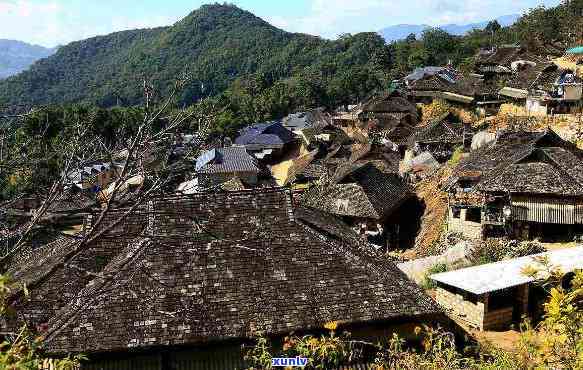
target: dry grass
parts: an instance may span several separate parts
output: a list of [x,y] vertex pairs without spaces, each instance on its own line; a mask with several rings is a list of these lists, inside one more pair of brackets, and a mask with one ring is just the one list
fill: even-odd
[[452,175],[452,170],[450,166],[446,166],[437,171],[435,175],[420,182],[415,188],[415,193],[425,204],[425,210],[422,219],[421,230],[416,239],[415,246],[413,249],[405,253],[404,257],[411,259],[426,256],[431,249],[433,244],[438,242],[444,229],[448,209],[447,196],[439,187]]

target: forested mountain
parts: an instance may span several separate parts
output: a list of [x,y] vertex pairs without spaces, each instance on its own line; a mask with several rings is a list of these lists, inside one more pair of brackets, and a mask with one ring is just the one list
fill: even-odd
[[17,74],[31,66],[32,64],[40,59],[45,58],[54,53],[56,49],[45,48],[41,46],[28,44],[20,41],[0,39],[0,79],[2,79]]
[[511,26],[505,28],[497,21],[490,22],[484,30],[473,30],[463,36],[451,35],[440,29],[426,29],[419,38],[414,35],[387,45],[378,33],[348,34],[333,42],[309,35],[289,33],[278,29],[250,13],[231,5],[205,5],[172,26],[153,29],[126,31],[75,42],[60,48],[56,54],[34,64],[29,70],[0,82],[0,109],[9,110],[13,107],[44,104],[85,103],[103,107],[136,105],[142,102],[144,79],[151,80],[160,96],[167,96],[176,78],[187,72],[191,81],[178,97],[181,104],[191,105],[206,97],[214,97],[213,102],[224,110],[222,117],[226,126],[262,119],[278,118],[294,110],[319,106],[335,107],[341,104],[351,104],[361,100],[376,90],[386,89],[392,79],[401,77],[416,67],[427,65],[441,65],[450,62],[459,67],[470,66],[478,48],[517,42],[528,48],[544,50],[546,45],[555,44],[554,51],[583,42],[583,0],[570,0],[552,8],[539,7],[530,10]]
[[[375,71],[388,70],[388,50],[381,37],[373,33],[353,36],[331,41],[308,35],[288,33],[278,29],[249,13],[231,5],[205,5],[171,27],[120,32],[76,42],[60,48],[56,54],[33,65],[31,69],[19,75],[0,82],[0,102],[6,104],[39,104],[73,102],[85,102],[105,106],[138,104],[142,99],[141,82],[144,77],[151,79],[162,94],[167,92],[175,78],[186,72],[190,75],[192,81],[181,97],[184,103],[193,103],[201,97],[224,92],[237,77],[253,74],[261,76],[263,83],[272,84],[276,81],[302,74],[316,74],[328,81],[338,79],[337,84],[344,94],[349,94],[351,88],[343,79],[359,78],[362,74],[359,70],[366,70],[366,78],[375,79]],[[361,89],[370,88],[370,84],[364,83]]]

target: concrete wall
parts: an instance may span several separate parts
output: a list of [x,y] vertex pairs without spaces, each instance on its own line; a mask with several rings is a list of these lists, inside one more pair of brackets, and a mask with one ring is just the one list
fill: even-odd
[[469,238],[477,239],[481,239],[482,233],[482,227],[481,223],[474,222],[470,221],[466,221],[467,213],[467,209],[461,209],[459,218],[454,218],[453,210],[450,206],[448,216],[448,230],[452,232],[458,232]]
[[475,328],[483,330],[483,323],[487,306],[487,300],[485,302],[478,299],[476,303],[471,302],[465,299],[462,295],[451,292],[439,286],[436,290],[436,300],[441,306],[445,308],[446,313],[453,318],[461,321]]

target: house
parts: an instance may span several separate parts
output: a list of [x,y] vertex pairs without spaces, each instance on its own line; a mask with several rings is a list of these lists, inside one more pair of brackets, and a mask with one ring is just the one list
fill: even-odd
[[483,75],[471,73],[461,73],[449,68],[443,68],[441,69],[436,69],[431,73],[426,73],[416,72],[406,77],[407,81],[408,93],[415,102],[424,103],[430,103],[436,99],[445,101],[452,105],[461,107],[465,109],[472,108],[476,108],[479,112],[484,113],[494,111],[499,107],[502,102],[497,96],[498,89],[496,84],[486,80]]
[[104,188],[117,178],[122,165],[120,163],[110,162],[91,162],[66,174],[66,186],[74,186],[83,190],[92,190],[97,191]]
[[416,125],[419,119],[416,106],[412,103],[402,94],[397,91],[393,91],[371,99],[362,106],[359,116],[359,120],[369,126],[369,129],[375,130],[388,130],[400,126],[404,124],[410,126]]
[[583,87],[581,80],[572,70],[568,70],[562,69],[554,63],[547,62],[534,65],[527,65],[517,72],[506,82],[506,86],[499,91],[499,95],[511,102],[524,106],[528,114],[537,115],[545,115],[555,113],[568,113],[580,109]]
[[268,161],[283,154],[288,147],[296,141],[296,137],[290,130],[283,126],[281,121],[274,121],[262,123],[254,124],[245,128],[240,131],[240,136],[235,139],[235,145],[244,146],[248,152],[258,159]]
[[438,302],[453,319],[470,327],[482,330],[508,330],[512,324],[516,325],[520,324],[524,316],[534,319],[540,318],[542,310],[542,304],[547,295],[541,287],[535,283],[535,278],[524,274],[524,268],[540,266],[538,260],[547,260],[553,268],[559,268],[564,274],[583,268],[583,247],[574,247],[545,253],[488,264],[433,275],[429,276],[437,285],[435,297]]
[[455,149],[458,147],[469,149],[471,142],[471,129],[470,125],[462,123],[450,113],[447,113],[435,120],[423,126],[417,127],[408,140],[408,146],[415,156],[423,152],[429,152],[438,162],[443,163],[450,159]]
[[583,221],[583,154],[575,145],[562,139],[550,129],[543,132],[531,132],[517,131],[499,132],[496,141],[471,153],[468,158],[461,161],[445,188],[449,195],[449,208],[448,226],[451,231],[460,232],[469,237],[486,237],[494,235],[508,235],[522,239],[539,237],[552,239],[561,236],[571,238],[580,231]]
[[301,132],[306,129],[310,129],[315,128],[328,126],[331,122],[330,116],[325,112],[323,108],[319,108],[308,111],[295,113],[289,115],[282,120],[282,124],[283,126],[297,135],[301,135]]
[[[291,332],[321,334],[326,322],[338,322],[339,330],[351,331],[353,338],[373,341],[390,336],[394,332],[423,323],[438,323],[445,319],[441,309],[387,259],[382,258],[340,223],[330,223],[314,211],[303,212],[295,206],[291,192],[285,189],[265,189],[227,193],[211,193],[154,198],[130,214],[123,209],[107,215],[101,227],[102,236],[81,248],[76,240],[64,239],[44,247],[15,266],[10,272],[15,279],[27,284],[29,297],[18,294],[11,296],[11,302],[19,316],[15,318],[1,317],[3,332],[14,330],[23,322],[43,330],[45,352],[50,355],[85,354],[91,361],[82,368],[107,370],[124,368],[161,370],[169,368],[226,369],[246,369],[240,348],[261,334],[278,343]],[[124,214],[124,219],[111,230],[105,229]]]
[[232,179],[237,178],[247,185],[252,186],[257,184],[260,171],[259,165],[254,157],[247,153],[245,147],[241,146],[230,146],[232,147],[210,149],[197,158],[196,163],[196,172],[197,184],[200,189],[203,189],[219,185]]
[[412,193],[410,189],[395,172],[384,172],[374,163],[364,161],[364,163],[350,163],[338,168],[336,172],[328,182],[308,191],[302,198],[302,204],[307,207],[325,212],[342,218],[347,223],[379,248],[387,249],[399,241],[399,230],[392,217],[399,208],[408,200],[412,198]]

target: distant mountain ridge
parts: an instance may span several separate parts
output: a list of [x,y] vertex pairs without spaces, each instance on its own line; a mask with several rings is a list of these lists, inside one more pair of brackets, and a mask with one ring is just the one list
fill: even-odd
[[29,68],[32,64],[40,59],[53,55],[57,48],[46,48],[41,46],[29,44],[21,41],[2,39],[0,39],[0,79],[6,78],[10,76],[15,75]]
[[[396,41],[405,38],[411,33],[415,34],[418,39],[424,30],[433,27],[428,25],[419,25],[399,24],[382,29],[378,33],[388,42]],[[484,21],[482,22],[472,23],[463,25],[451,24],[439,25],[438,27],[453,35],[464,35],[474,29],[484,29],[490,21]],[[502,27],[513,25],[521,16],[517,14],[507,15],[496,18],[496,20]]]

